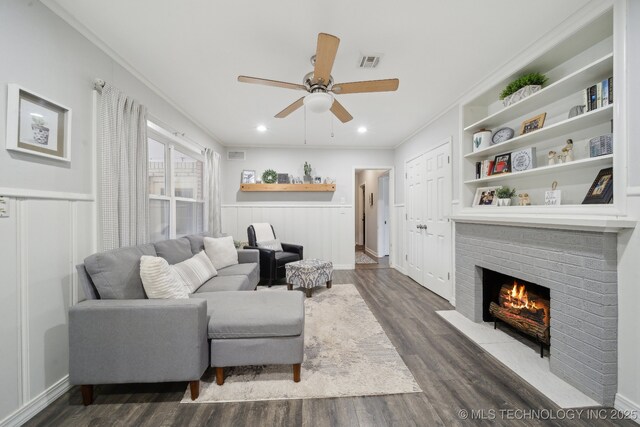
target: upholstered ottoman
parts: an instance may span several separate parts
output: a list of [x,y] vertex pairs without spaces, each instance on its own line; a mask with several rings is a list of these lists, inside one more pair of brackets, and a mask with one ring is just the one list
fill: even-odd
[[326,285],[327,288],[331,288],[332,282],[333,267],[332,262],[318,259],[307,259],[286,264],[286,281],[288,290],[292,290],[294,285],[305,289],[306,297],[312,297],[313,288],[320,286]]
[[208,325],[208,336],[211,341],[210,365],[216,368],[216,379],[218,386],[224,383],[224,367],[252,365],[289,364],[293,366],[293,378],[295,382],[300,382],[300,370],[304,352],[304,296],[300,293],[269,291],[247,292],[222,292],[207,295],[209,320]]

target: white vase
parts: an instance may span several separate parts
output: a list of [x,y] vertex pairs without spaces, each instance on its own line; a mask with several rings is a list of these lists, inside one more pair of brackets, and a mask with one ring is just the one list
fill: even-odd
[[498,206],[510,206],[511,204],[511,199],[509,198],[498,198]]
[[492,131],[483,129],[473,134],[473,150],[474,152],[482,150],[490,147],[491,145]]
[[514,93],[503,99],[503,105],[506,107],[511,105],[539,91],[543,87],[540,85],[529,85],[520,89]]

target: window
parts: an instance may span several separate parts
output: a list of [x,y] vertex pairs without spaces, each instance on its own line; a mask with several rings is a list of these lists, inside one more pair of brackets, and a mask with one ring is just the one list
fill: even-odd
[[204,201],[203,194],[204,168],[202,155],[189,149],[168,137],[163,136],[149,127],[148,152],[148,185],[150,202],[149,207],[149,233],[151,242],[198,233],[204,231]]

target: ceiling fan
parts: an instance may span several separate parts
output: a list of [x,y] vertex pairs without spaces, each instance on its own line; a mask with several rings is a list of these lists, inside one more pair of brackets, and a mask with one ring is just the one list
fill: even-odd
[[334,83],[331,73],[340,40],[338,37],[329,34],[319,33],[316,53],[311,59],[314,70],[305,75],[302,84],[298,84],[245,76],[238,76],[239,82],[265,85],[289,89],[305,91],[309,93],[296,101],[274,116],[278,118],[284,118],[304,105],[314,112],[325,112],[329,110],[340,120],[345,123],[353,119],[347,110],[332,95],[337,95],[357,93],[395,91],[399,85],[399,79],[391,79],[341,83]]

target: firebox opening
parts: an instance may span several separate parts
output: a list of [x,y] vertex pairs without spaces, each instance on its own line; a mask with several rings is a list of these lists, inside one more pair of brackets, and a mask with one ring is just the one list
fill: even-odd
[[516,330],[521,334],[533,339],[541,345],[541,358],[543,354],[543,346],[550,345],[550,290],[545,287],[487,269],[482,269],[483,297],[483,321],[504,323]]

